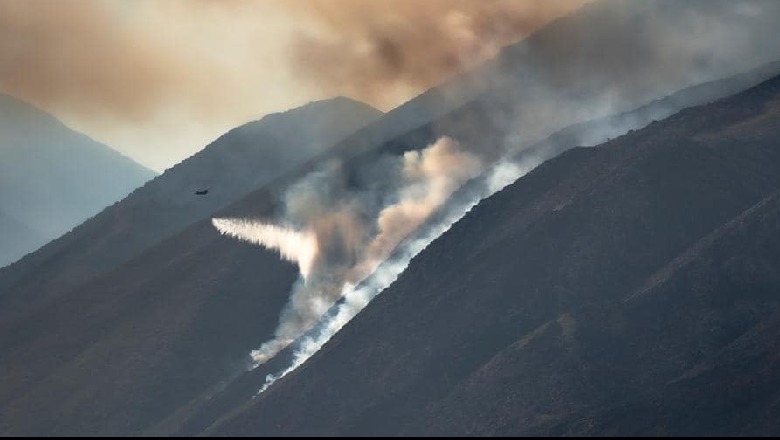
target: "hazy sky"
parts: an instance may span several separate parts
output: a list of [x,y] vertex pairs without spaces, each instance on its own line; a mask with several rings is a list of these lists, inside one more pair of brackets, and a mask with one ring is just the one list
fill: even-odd
[[227,130],[268,113],[285,110],[316,99],[342,95],[361,100],[383,110],[390,109],[471,64],[494,55],[501,46],[517,40],[552,19],[580,7],[584,0],[19,0],[0,0],[0,92],[16,96],[55,114],[67,124],[158,171],[171,166],[195,152]]

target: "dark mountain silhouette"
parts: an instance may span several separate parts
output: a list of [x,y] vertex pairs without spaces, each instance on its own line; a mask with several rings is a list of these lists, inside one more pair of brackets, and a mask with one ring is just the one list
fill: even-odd
[[[288,352],[268,366],[247,374],[248,352],[271,335],[297,271],[274,253],[220,236],[209,223],[210,215],[263,217],[272,214],[284,189],[326,159],[339,158],[355,174],[382,153],[398,154],[423,147],[444,134],[497,155],[512,132],[534,129],[522,149],[554,135],[528,152],[553,155],[581,144],[597,143],[685,108],[735,93],[776,73],[776,65],[755,73],[705,84],[616,117],[589,121],[590,98],[609,89],[602,74],[609,69],[585,59],[551,69],[565,70],[572,86],[551,97],[539,91],[529,67],[547,57],[527,48],[551,46],[554,61],[568,50],[549,41],[574,41],[605,24],[633,30],[643,15],[608,15],[603,20],[583,13],[585,24],[565,19],[503,53],[497,60],[416,98],[341,141],[327,146],[311,161],[254,180],[268,150],[251,157],[258,138],[285,141],[301,132],[293,128],[280,137],[262,130],[230,132],[242,141],[214,144],[72,232],[0,274],[0,434],[100,435],[234,433],[246,434],[476,432],[520,432],[503,412],[488,412],[480,422],[461,414],[454,392],[468,393],[468,380],[506,350],[549,322],[565,322],[587,304],[613,304],[696,242],[777,190],[777,155],[762,143],[738,152],[754,133],[773,137],[762,101],[743,97],[688,111],[595,149],[575,149],[559,157],[486,202],[414,260],[407,273],[297,373],[284,378],[262,396],[252,399],[267,373],[277,371]],[[657,83],[624,101],[615,111],[631,110],[688,83]],[[527,413],[548,423],[546,432],[578,431],[565,420],[578,420],[574,411]],[[517,389],[500,381],[510,373],[503,370],[494,379],[508,393],[483,404],[526,402]],[[605,426],[616,419],[609,407],[589,407]],[[594,52],[607,52],[608,31],[586,45]],[[242,177],[229,189],[217,168]],[[638,398],[633,405],[649,414],[657,408]],[[705,137],[687,145],[685,134]],[[193,193],[209,187],[207,198]],[[549,118],[537,118],[541,108]]]
[[119,200],[154,176],[154,172],[143,167],[106,146],[68,128],[52,116],[28,104],[6,95],[0,94],[0,210],[4,212],[6,219],[0,221],[0,267],[5,266],[73,228],[105,207]]

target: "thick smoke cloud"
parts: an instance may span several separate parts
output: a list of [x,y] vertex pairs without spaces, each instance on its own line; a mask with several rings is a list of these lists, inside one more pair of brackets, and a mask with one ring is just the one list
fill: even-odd
[[466,181],[478,175],[483,169],[483,163],[478,156],[464,150],[451,138],[443,137],[421,151],[410,151],[400,157],[385,157],[380,160],[382,167],[392,170],[382,182],[373,181],[369,186],[353,187],[345,186],[346,176],[338,163],[329,163],[291,187],[285,195],[285,212],[277,225],[242,219],[213,219],[214,226],[222,233],[278,251],[287,259],[298,263],[302,277],[294,286],[288,303],[281,315],[274,337],[252,353],[255,363],[262,364],[311,329],[334,304],[368,276],[410,235],[447,201],[448,197]]
[[[496,45],[510,43],[546,20],[573,9],[569,2],[529,1],[484,0],[428,1],[390,0],[358,1],[302,0],[82,0],[0,0],[0,91],[17,96],[58,115],[69,124],[160,170],[191,154],[228,129],[271,112],[280,111],[314,100],[344,94],[386,109],[403,102],[467,64],[493,54]],[[493,19],[500,16],[513,17],[493,26]],[[386,94],[377,93],[369,84],[389,90]],[[426,45],[429,56],[424,57],[421,46]]]
[[[255,0],[132,0],[89,0],[66,2],[58,0],[0,0],[0,89],[56,113],[70,125],[161,171],[229,129],[267,113],[342,93],[386,110],[497,53],[501,46],[520,39],[551,20],[576,10],[588,19],[575,22],[564,18],[553,23],[557,28],[515,49],[498,64],[518,63],[526,75],[544,79],[547,89],[558,89],[573,99],[589,99],[589,91],[622,90],[599,97],[600,110],[634,97],[634,102],[704,80],[739,72],[778,56],[776,19],[780,5],[777,1],[674,0],[607,1],[424,0]],[[527,86],[503,91],[512,100],[546,99],[543,92]],[[536,117],[543,122],[561,108],[557,103],[542,111],[534,104]]]

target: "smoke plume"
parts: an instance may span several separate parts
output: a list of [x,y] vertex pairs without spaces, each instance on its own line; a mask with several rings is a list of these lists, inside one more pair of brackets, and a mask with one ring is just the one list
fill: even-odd
[[380,212],[376,221],[379,232],[366,248],[361,259],[352,269],[346,281],[351,284],[359,282],[374,270],[396,247],[399,243],[413,232],[437,209],[442,206],[447,199],[462,183],[478,174],[482,166],[481,162],[471,154],[460,152],[457,143],[446,136],[422,151],[407,151],[403,157],[403,173],[404,185],[399,192],[400,201],[386,207]]
[[[642,99],[708,79],[726,76],[777,58],[780,33],[776,25],[780,2],[756,0],[643,0],[639,1],[529,0],[277,0],[237,1],[209,0],[148,0],[120,1],[0,0],[0,89],[54,113],[70,125],[159,170],[178,162],[227,130],[261,115],[336,95],[345,95],[388,110],[434,85],[495,55],[504,45],[518,41],[558,17],[564,17],[496,62],[511,76],[528,75],[543,79],[547,86],[584,100],[588,90],[616,89]],[[533,99],[533,86],[504,91],[512,99]],[[628,98],[609,94],[600,97],[602,102]],[[543,121],[547,114],[536,112]]]
[[347,297],[350,304],[354,302],[353,288],[367,277],[411,234],[447,201],[448,197],[466,181],[478,175],[483,169],[483,162],[475,155],[465,150],[452,138],[443,137],[421,151],[410,151],[399,157],[385,157],[379,160],[383,168],[391,170],[385,178],[360,187],[346,185],[345,170],[336,162],[329,163],[291,187],[284,196],[284,213],[278,225],[243,219],[213,219],[214,226],[222,233],[278,251],[286,259],[297,263],[302,277],[293,287],[288,303],[282,311],[274,337],[252,352],[252,357],[256,364],[264,363],[311,329],[340,298]]

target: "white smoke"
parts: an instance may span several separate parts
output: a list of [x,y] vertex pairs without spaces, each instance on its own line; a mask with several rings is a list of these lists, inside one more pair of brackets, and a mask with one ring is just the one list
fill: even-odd
[[[221,233],[278,251],[283,258],[297,263],[302,277],[293,287],[288,303],[282,312],[273,338],[251,352],[255,366],[265,363],[294,341],[312,329],[338,300],[344,298],[344,307],[327,324],[330,331],[337,331],[378,292],[369,295],[353,286],[359,285],[383,263],[399,244],[426,222],[464,182],[480,174],[485,167],[478,157],[461,149],[457,141],[444,136],[421,151],[409,151],[401,157],[389,157],[379,161],[392,172],[370,185],[354,187],[347,186],[345,172],[340,164],[331,162],[291,187],[284,196],[284,219],[277,225],[250,219],[213,219],[213,224]],[[387,283],[369,284],[386,286],[398,273],[394,273]],[[382,275],[371,278],[381,280],[388,276]],[[405,265],[396,268],[399,273]]]
[[486,182],[487,190],[484,196],[487,197],[501,190],[539,165],[543,160],[539,157],[534,156],[525,161],[517,162],[507,160],[499,162],[491,171],[486,178]]
[[310,231],[297,231],[289,227],[278,226],[245,219],[231,219],[213,218],[211,222],[220,233],[248,242],[261,245],[269,249],[277,250],[283,259],[297,263],[302,277],[306,279],[310,272],[318,251],[316,236]]
[[263,393],[272,383],[296,369],[312,356],[366,306],[375,297],[393,283],[408,266],[412,259],[427,247],[433,241],[448,230],[481,200],[499,191],[536,167],[543,159],[536,157],[531,157],[518,162],[507,160],[499,162],[486,173],[484,183],[480,189],[463,200],[453,204],[441,219],[423,228],[404,241],[393,253],[391,257],[381,262],[371,274],[357,286],[345,284],[342,295],[344,299],[336,308],[335,312],[327,315],[317,326],[315,331],[301,338],[296,342],[297,346],[290,366],[277,374],[267,375],[265,384],[258,392]]
[[482,169],[482,163],[472,154],[460,152],[457,143],[444,136],[423,151],[409,151],[403,155],[403,175],[405,183],[399,192],[400,200],[396,203],[389,205],[380,212],[377,221],[379,233],[368,246],[363,258],[353,269],[349,282],[355,283],[360,281],[375,270],[378,265],[392,252],[401,241],[414,231],[436,210],[443,205],[449,196],[467,180],[477,175]]

